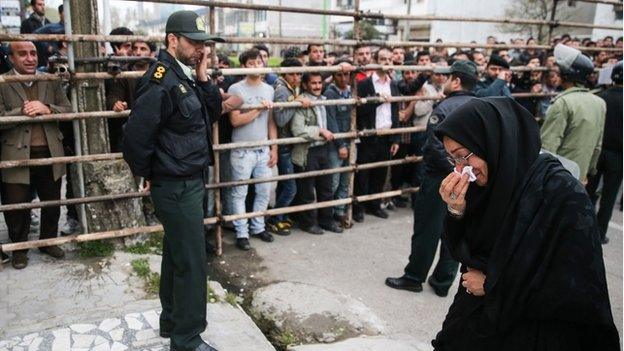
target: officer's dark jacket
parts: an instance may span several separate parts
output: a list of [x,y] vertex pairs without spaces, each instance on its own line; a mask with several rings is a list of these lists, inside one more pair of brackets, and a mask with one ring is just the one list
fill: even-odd
[[196,82],[185,75],[175,58],[165,51],[161,51],[158,62],[151,66],[137,85],[136,100],[124,129],[123,156],[135,175],[154,180],[174,180],[198,178],[212,161],[211,124],[216,121],[221,114],[222,99],[218,88],[210,82]]
[[465,103],[469,100],[474,98],[474,93],[466,91],[457,91],[450,94],[434,108],[428,122],[426,132],[426,141],[423,150],[423,160],[426,172],[433,175],[448,175],[452,170],[452,165],[446,160],[447,154],[442,142],[434,135],[434,129],[454,110]]

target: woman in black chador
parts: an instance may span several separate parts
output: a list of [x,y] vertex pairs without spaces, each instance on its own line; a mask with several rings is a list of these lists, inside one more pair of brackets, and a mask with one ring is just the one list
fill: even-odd
[[538,126],[531,114],[509,97],[473,99],[454,111],[437,127],[436,134],[443,143],[457,172],[466,173],[470,168],[476,179],[472,184],[468,174],[451,173],[441,184],[440,194],[448,206],[444,239],[453,255],[462,265],[462,281],[440,331],[433,342],[435,350],[501,350],[566,350],[608,351],[620,349],[618,333],[613,321],[609,300],[599,232],[593,207],[582,185],[550,154],[540,154],[540,139]]

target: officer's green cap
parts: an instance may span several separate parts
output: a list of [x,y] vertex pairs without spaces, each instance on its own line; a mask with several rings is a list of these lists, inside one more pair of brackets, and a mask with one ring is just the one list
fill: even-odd
[[459,60],[454,62],[452,66],[448,67],[437,67],[434,71],[435,73],[448,74],[457,73],[461,73],[477,79],[477,67],[475,63],[471,61]]
[[175,12],[169,16],[166,25],[165,33],[175,33],[195,41],[206,41],[225,42],[221,37],[211,37],[206,31],[206,25],[202,17],[193,11],[184,10]]

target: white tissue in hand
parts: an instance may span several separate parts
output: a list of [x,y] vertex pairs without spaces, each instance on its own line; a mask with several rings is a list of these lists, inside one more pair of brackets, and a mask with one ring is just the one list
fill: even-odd
[[477,179],[475,174],[473,172],[473,167],[471,166],[465,166],[462,170],[462,172],[461,173],[454,169],[454,173],[462,175],[467,174],[469,175],[469,182],[473,182]]

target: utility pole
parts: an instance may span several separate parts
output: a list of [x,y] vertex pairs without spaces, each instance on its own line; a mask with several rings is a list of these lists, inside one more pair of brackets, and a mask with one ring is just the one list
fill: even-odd
[[[85,196],[95,196],[113,193],[125,193],[137,190],[137,186],[129,168],[123,160],[88,162],[81,163],[84,174],[84,188],[80,191],[80,182],[74,181],[74,189],[76,194],[84,193]],[[142,202],[140,198],[127,200],[89,203],[85,206],[88,229],[92,231],[101,231],[145,225],[145,219],[142,212]],[[79,145],[81,154],[101,154],[110,152],[107,123],[105,118],[81,120],[78,127],[74,128],[76,139],[81,141]],[[97,0],[65,0],[65,13],[71,22],[67,24],[73,34],[98,34],[99,27],[97,9]],[[76,112],[95,111],[105,111],[105,94],[103,81],[93,80],[73,81],[72,94],[73,106]],[[71,62],[78,58],[99,57],[99,42],[74,42],[69,53]],[[100,70],[98,64],[83,64],[75,67],[75,72],[96,72]]]

